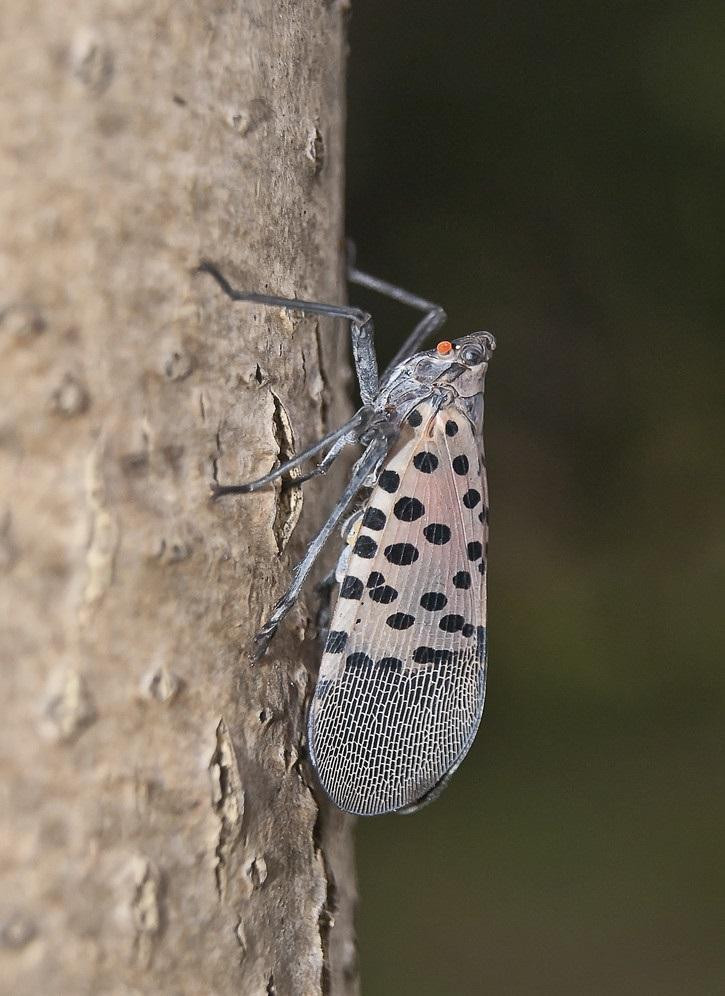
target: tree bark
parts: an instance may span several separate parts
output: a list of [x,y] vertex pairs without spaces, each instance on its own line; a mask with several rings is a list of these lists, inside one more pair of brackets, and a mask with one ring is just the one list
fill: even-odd
[[305,493],[279,489],[211,504],[208,484],[256,477],[346,416],[348,372],[345,330],[330,323],[228,301],[208,277],[192,274],[201,257],[214,259],[236,285],[284,294],[342,299],[343,13],[337,3],[279,0],[183,3],[127,0],[4,0],[0,14],[0,338],[2,361],[0,414],[1,784],[0,985],[14,996],[29,994],[345,994],[357,992],[352,915],[354,884],[350,822],[321,803],[304,760],[304,711],[317,661],[314,594],[305,595],[262,662],[250,666],[247,654],[254,632],[284,588],[334,489],[328,481]]

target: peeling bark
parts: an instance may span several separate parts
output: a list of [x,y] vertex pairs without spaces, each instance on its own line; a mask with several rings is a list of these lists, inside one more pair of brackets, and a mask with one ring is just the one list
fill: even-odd
[[331,299],[342,297],[343,14],[338,4],[265,0],[193,4],[108,0],[6,0],[0,13],[0,356],[0,691],[3,707],[0,741],[1,826],[0,973],[5,991],[24,994],[354,994],[357,990],[353,927],[354,879],[350,821],[320,804],[304,761],[304,712],[318,658],[315,595],[308,591],[262,662],[251,667],[246,651],[322,515],[334,484],[312,481],[305,505],[298,492],[277,487],[256,496],[210,504],[208,483],[255,477],[346,417],[346,334],[332,323],[229,302],[193,267],[203,257],[214,259],[237,285]]

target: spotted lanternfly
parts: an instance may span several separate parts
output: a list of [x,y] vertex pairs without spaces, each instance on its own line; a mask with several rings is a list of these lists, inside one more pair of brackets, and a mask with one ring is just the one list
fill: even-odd
[[341,498],[295,571],[293,583],[255,639],[255,658],[262,655],[279,624],[293,604],[322,547],[348,509],[356,503],[343,528],[346,543],[335,573],[339,588],[308,718],[309,754],[325,793],[340,809],[360,815],[413,811],[437,797],[471,746],[482,715],[486,681],[486,556],[488,529],[488,499],[482,438],[485,373],[496,343],[488,332],[474,332],[453,342],[441,341],[434,350],[415,352],[447,318],[438,306],[351,267],[349,281],[386,294],[425,313],[379,380],[370,314],[359,309],[236,291],[213,264],[206,262],[199,269],[212,275],[229,298],[309,313],[341,317],[351,322],[352,342],[362,406],[351,420],[260,480],[242,485],[214,485],[213,496],[256,491],[326,448],[326,455],[310,473],[294,479],[294,485],[326,471],[345,445],[356,442],[364,447]]

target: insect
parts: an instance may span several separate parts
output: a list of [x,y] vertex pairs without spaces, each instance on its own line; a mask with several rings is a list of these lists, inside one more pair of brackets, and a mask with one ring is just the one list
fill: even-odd
[[308,741],[311,760],[325,793],[340,809],[360,815],[414,811],[438,796],[472,744],[482,715],[486,681],[486,557],[488,530],[488,499],[483,445],[484,377],[496,343],[489,332],[476,332],[418,353],[422,343],[447,320],[442,308],[350,266],[350,282],[381,292],[424,313],[382,376],[378,377],[371,314],[355,308],[235,290],[213,263],[203,262],[199,269],[211,275],[230,299],[348,320],[362,405],[349,421],[260,479],[246,484],[214,485],[213,496],[255,492],[324,450],[324,456],[311,471],[294,479],[294,486],[327,470],[344,447],[355,442],[363,448],[340,499],[295,570],[291,584],[256,637],[254,656],[259,658],[295,601],[320,551],[348,510],[354,508],[342,527],[346,542],[333,577],[339,587],[308,719]]

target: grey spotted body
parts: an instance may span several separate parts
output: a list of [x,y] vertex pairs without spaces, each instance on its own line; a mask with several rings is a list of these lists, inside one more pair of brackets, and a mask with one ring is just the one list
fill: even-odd
[[359,508],[344,527],[348,541],[337,565],[338,592],[308,719],[309,754],[324,792],[340,809],[362,815],[410,811],[435,798],[470,747],[482,716],[486,682],[486,556],[488,533],[488,497],[482,439],[484,377],[496,342],[488,332],[478,332],[418,354],[414,350],[446,317],[438,307],[353,269],[350,278],[420,308],[427,313],[378,383],[370,316],[354,309],[235,292],[211,264],[202,265],[231,297],[344,317],[351,321],[354,353],[364,407],[347,424],[257,483],[215,487],[215,495],[254,491],[327,446],[327,452],[317,468],[297,482],[325,470],[347,443],[360,443],[364,448],[341,499],[295,572],[293,583],[256,639],[259,657],[292,604],[325,541],[354,501]]

